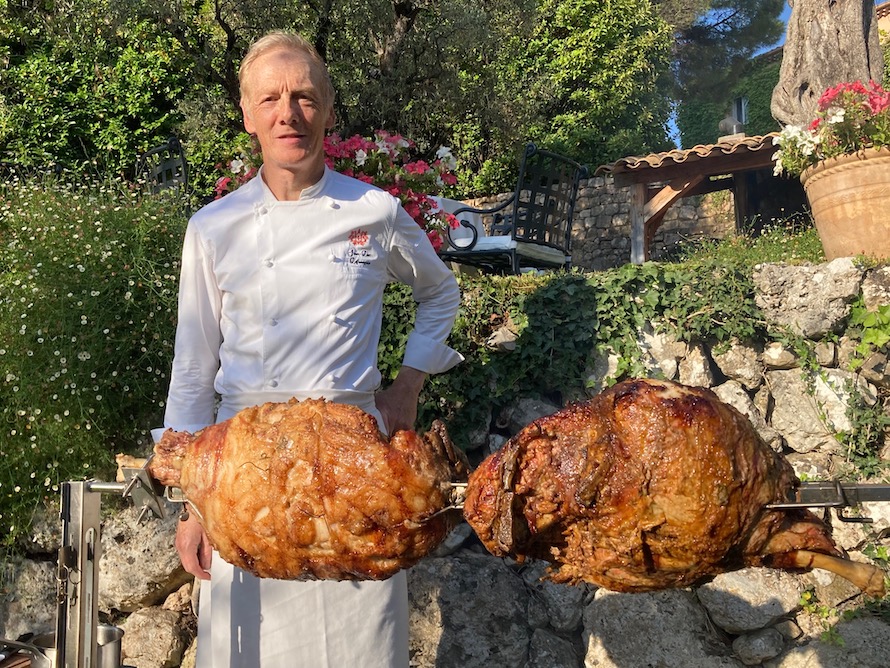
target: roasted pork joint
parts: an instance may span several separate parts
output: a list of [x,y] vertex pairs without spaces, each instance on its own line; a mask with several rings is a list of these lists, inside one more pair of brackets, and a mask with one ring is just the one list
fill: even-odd
[[148,470],[164,485],[180,488],[223,559],[261,577],[284,579],[384,579],[420,560],[441,542],[460,517],[460,511],[451,507],[451,483],[466,480],[466,469],[440,425],[422,437],[411,430],[398,432],[389,440],[379,433],[375,418],[355,407],[319,399],[266,404],[243,410],[230,419],[195,433],[167,431],[157,445]]
[[565,583],[590,582],[618,592],[645,591],[694,585],[723,572],[756,565],[802,571],[816,566],[837,572],[871,595],[883,594],[883,573],[877,568],[845,560],[830,538],[828,527],[807,510],[771,510],[764,507],[785,499],[797,480],[790,465],[762,441],[747,419],[709,391],[659,380],[631,380],[615,385],[586,403],[576,404],[532,423],[481,464],[469,477],[464,515],[487,549],[494,555],[544,559],[551,563],[551,579]]

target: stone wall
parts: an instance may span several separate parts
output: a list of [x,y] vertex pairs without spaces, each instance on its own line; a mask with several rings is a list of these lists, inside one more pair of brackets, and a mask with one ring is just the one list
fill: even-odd
[[[539,562],[521,564],[489,555],[464,522],[435,553],[409,570],[411,656],[413,668],[629,668],[638,666],[732,668],[800,668],[804,666],[884,668],[890,655],[890,624],[867,607],[863,596],[850,582],[820,569],[801,575],[757,567],[724,574],[699,587],[638,594],[615,593],[590,585],[558,585],[541,579],[546,566]],[[812,343],[817,360],[804,361],[780,342],[741,343],[713,349],[703,343],[672,340],[648,326],[639,333],[641,361],[657,375],[710,389],[747,416],[766,442],[783,453],[799,475],[820,481],[839,475],[847,456],[834,434],[851,429],[845,408],[852,396],[879,402],[890,390],[890,364],[885,350],[876,352],[850,371],[855,341],[844,336],[851,304],[861,297],[869,309],[890,303],[890,267],[864,271],[847,258],[816,266],[761,265],[754,277],[757,302],[770,322],[788,328]],[[193,585],[177,562],[173,546],[177,510],[169,505],[167,518],[138,521],[134,507],[109,515],[103,525],[99,601],[103,621],[120,625],[125,631],[122,642],[126,665],[138,668],[170,668],[193,665],[195,626]],[[38,524],[28,557],[0,569],[0,638],[53,629],[58,514],[49,513]],[[833,521],[833,538],[854,560],[869,561],[868,548],[890,548],[890,503],[864,503],[863,512],[875,520],[870,525]],[[493,417],[468,455],[475,464],[525,425],[560,408],[529,397]],[[611,359],[591,355],[590,394],[615,370]],[[817,364],[815,388],[808,388],[801,374]],[[889,446],[879,456],[890,460]]]
[[[611,177],[595,177],[581,181],[573,226],[573,265],[587,271],[603,270],[620,266],[630,261],[630,188],[617,187]],[[704,196],[698,196],[681,199],[669,209],[650,246],[650,259],[665,259],[679,242],[695,239],[719,239],[733,233],[735,229],[733,198],[729,190]],[[510,198],[510,193],[467,201],[471,206],[488,207]]]

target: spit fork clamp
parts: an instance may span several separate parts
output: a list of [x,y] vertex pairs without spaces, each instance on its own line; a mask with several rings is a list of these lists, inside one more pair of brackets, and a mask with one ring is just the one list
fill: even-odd
[[863,502],[890,502],[890,485],[874,483],[850,483],[837,480],[827,481],[810,481],[802,482],[792,491],[793,497],[786,501],[767,505],[767,509],[822,508],[835,510],[836,517],[843,522],[864,523],[873,523],[873,518],[865,516],[851,516],[844,513],[844,508],[861,506]]

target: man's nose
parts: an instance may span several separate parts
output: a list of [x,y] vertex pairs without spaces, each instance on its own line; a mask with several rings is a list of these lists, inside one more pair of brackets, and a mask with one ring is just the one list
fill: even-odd
[[290,123],[303,120],[303,114],[299,99],[283,96],[280,101],[279,106],[279,117],[282,123]]

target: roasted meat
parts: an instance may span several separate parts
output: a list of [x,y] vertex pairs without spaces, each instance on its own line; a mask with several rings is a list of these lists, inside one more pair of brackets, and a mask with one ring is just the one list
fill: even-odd
[[707,390],[652,380],[632,380],[613,386],[588,402],[573,405],[532,423],[481,464],[470,476],[463,514],[492,555],[549,560],[552,580],[565,583],[589,582],[615,591],[632,592],[693,585],[717,574],[753,565],[798,570],[819,567],[838,572],[872,595],[884,592],[881,570],[844,560],[831,539],[828,527],[808,510],[776,510],[764,506],[785,500],[797,480],[789,464],[762,441],[747,419]]
[[412,431],[399,431],[389,440],[379,433],[375,418],[355,407],[321,400],[289,401],[245,409],[228,420],[195,433],[167,431],[157,445],[148,470],[161,484],[180,488],[223,559],[261,577],[285,579],[384,579],[411,565],[437,547],[460,517],[460,511],[450,508],[451,482],[466,480],[466,468],[439,425],[423,437]]

